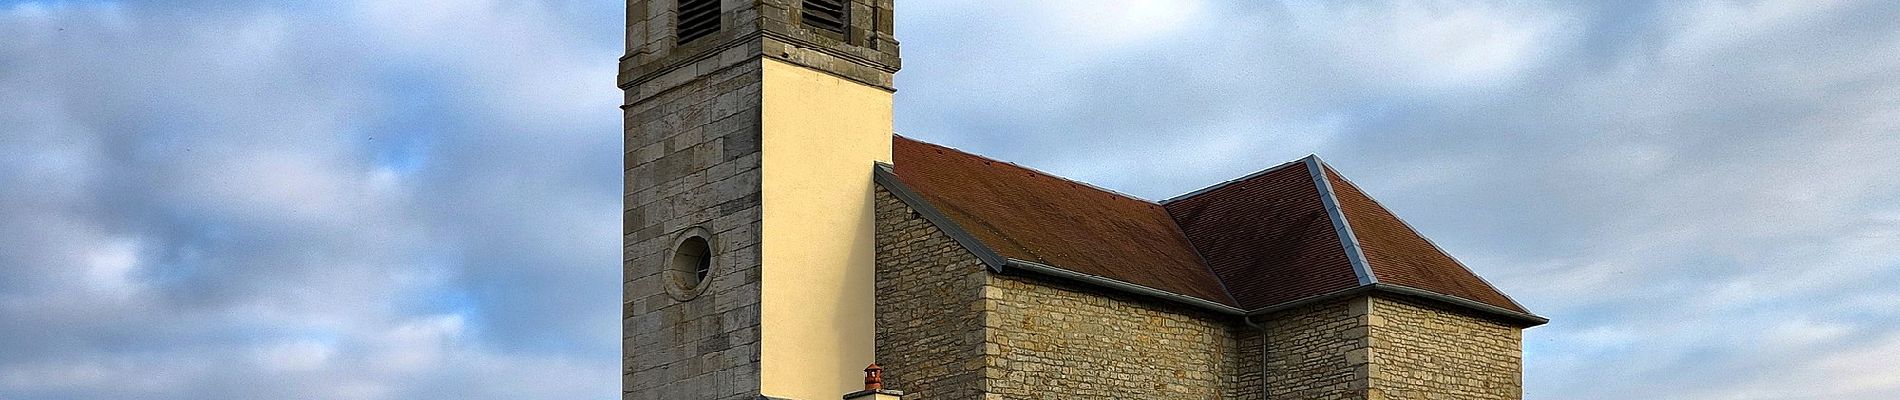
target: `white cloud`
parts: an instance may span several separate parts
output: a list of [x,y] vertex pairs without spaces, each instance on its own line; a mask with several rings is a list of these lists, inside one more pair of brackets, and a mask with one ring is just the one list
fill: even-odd
[[133,290],[135,275],[139,266],[140,243],[136,239],[121,238],[107,241],[95,249],[87,258],[91,267],[87,273],[95,289],[104,291]]
[[445,352],[452,349],[463,333],[464,323],[460,316],[446,315],[421,318],[396,326],[381,334],[375,342],[384,349],[373,364],[387,371],[409,373],[426,372],[444,366]]
[[[1555,322],[1528,333],[1527,399],[1651,398],[1794,399],[1818,392],[1849,399],[1891,398],[1900,391],[1881,382],[1893,369],[1878,365],[1848,374],[1813,363],[1875,348],[1900,328],[1891,324],[1900,244],[1896,240],[1900,138],[1900,33],[1892,2],[1715,1],[1630,3],[1393,1],[1344,4],[1226,2],[1215,4],[1209,29],[1126,54],[1080,51],[1059,40],[987,42],[961,36],[939,45],[978,55],[984,76],[939,55],[908,59],[899,123],[910,134],[1159,199],[1316,152],[1486,277]],[[1828,372],[1868,378],[1857,389],[1826,386]],[[1002,86],[1009,94],[963,89]]]
[[1111,50],[1154,43],[1165,40],[1195,24],[1206,23],[1212,10],[1208,0],[1054,0],[1020,4],[1014,6],[1028,5],[1034,8],[1028,12],[1032,15],[1046,15],[1055,17],[1050,23],[1040,24],[1051,39],[1097,49]]
[[1358,78],[1375,80],[1404,89],[1447,89],[1473,85],[1495,85],[1512,82],[1518,75],[1571,44],[1577,29],[1564,11],[1529,4],[1471,1],[1417,1],[1333,4],[1289,3],[1292,24],[1312,41],[1306,56],[1335,60],[1340,68],[1356,74]]
[[[1529,333],[1528,398],[1888,399],[1900,392],[1900,377],[1879,358],[1896,352],[1900,243],[1900,162],[1899,30],[1889,2],[1704,1],[1622,4],[1459,1],[1383,2],[1319,6],[1242,1],[905,1],[899,14],[906,55],[898,119],[905,132],[1159,199],[1317,152],[1474,268],[1556,322]],[[222,3],[14,2],[0,16],[0,127],[0,285],[0,396],[79,398],[611,398],[618,373],[617,290],[617,91],[611,86],[619,23],[587,20],[620,2],[416,1],[238,5]],[[416,165],[392,166],[384,153],[418,152]]]
[[[0,398],[612,398],[618,370],[616,232],[618,143],[611,35],[589,40],[563,15],[536,3],[377,2],[286,7],[266,4],[49,2],[13,3],[1,11],[0,80],[0,145],[0,209],[0,330]],[[388,6],[406,13],[451,11],[432,25],[356,12]],[[414,165],[389,165],[391,152],[415,155]],[[575,293],[575,298],[538,295],[548,291]]]
[[257,350],[256,359],[257,364],[264,368],[281,371],[311,371],[320,370],[327,366],[336,350],[328,344],[312,340],[295,341],[280,343]]

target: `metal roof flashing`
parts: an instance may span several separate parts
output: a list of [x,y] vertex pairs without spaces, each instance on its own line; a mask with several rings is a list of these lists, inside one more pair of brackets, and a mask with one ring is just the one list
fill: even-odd
[[1353,232],[1350,223],[1345,216],[1331,185],[1325,174],[1326,165],[1317,155],[1312,155],[1302,160],[1316,186],[1323,205],[1337,232],[1343,248],[1361,286],[1376,284],[1378,280],[1369,267],[1359,241]]
[[1005,259],[967,232],[902,182],[896,175],[891,164],[878,162],[874,166],[874,183],[888,191],[976,257],[994,272],[1002,272],[1006,263]]
[[[1287,162],[1271,167],[1237,178],[1222,182],[1187,193],[1156,202],[1162,205],[1190,198],[1255,178],[1264,175],[1278,171],[1292,166],[1299,165],[1306,161],[1306,158]],[[1317,157],[1315,155],[1309,155],[1307,158]]]

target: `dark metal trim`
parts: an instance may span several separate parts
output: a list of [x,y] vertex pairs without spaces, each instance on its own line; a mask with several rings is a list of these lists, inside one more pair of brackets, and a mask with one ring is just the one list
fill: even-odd
[[1259,316],[1301,307],[1332,300],[1350,297],[1372,291],[1374,286],[1359,286],[1351,288],[1277,304],[1247,311],[1248,316]]
[[1549,322],[1547,318],[1515,311],[1492,305],[1412,287],[1385,283],[1380,283],[1351,288],[1260,308],[1248,311],[1246,316],[1260,316],[1328,301],[1354,297],[1374,293],[1383,293],[1417,298],[1434,301],[1518,323],[1524,327],[1531,327],[1545,324]]
[[879,162],[874,165],[874,183],[884,188],[975,256],[994,272],[1002,272],[1007,261],[947,217],[905,184],[896,176],[891,164]]
[[1184,304],[1226,315],[1237,316],[1246,316],[1245,310],[1204,299],[1174,293],[1141,285],[1095,275],[1081,273],[1030,261],[1015,259],[1007,259],[1005,271],[1022,270],[1044,275],[1068,279],[1145,296],[1153,297]]
[[1375,291],[1421,298],[1449,304],[1519,323],[1524,327],[1531,327],[1545,324],[1549,322],[1547,318],[1520,312],[1480,302],[1406,286],[1389,284],[1378,284],[1371,286]]
[[1253,315],[1243,315],[1242,322],[1248,326],[1258,330],[1261,336],[1261,364],[1260,378],[1261,399],[1267,399],[1271,397],[1270,389],[1271,370],[1271,366],[1267,359],[1267,355],[1271,353],[1272,347],[1270,327],[1267,322],[1257,323],[1253,321]]
[[1304,161],[1319,193],[1320,199],[1333,224],[1360,285],[1369,285],[1378,283],[1378,279],[1370,269],[1360,244],[1340,206],[1329,180],[1325,174],[1326,166],[1317,155],[1309,155]]
[[1299,165],[1305,161],[1303,159],[1288,162],[1255,172],[1242,177],[1233,179],[1157,202],[1159,204],[1166,204],[1182,200],[1229,186],[1241,182],[1270,173],[1278,171],[1294,165]]

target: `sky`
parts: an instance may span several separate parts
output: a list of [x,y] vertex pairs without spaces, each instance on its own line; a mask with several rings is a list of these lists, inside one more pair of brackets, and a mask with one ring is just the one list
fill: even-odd
[[[1900,399],[1900,178],[1900,1],[1373,1],[1337,3],[1236,0],[898,0],[898,34],[905,51],[896,110],[898,132],[1158,200],[1316,153],[1470,267],[1551,323],[1525,333],[1526,399]],[[617,0],[384,0],[296,1],[0,0],[0,399],[613,399],[619,384],[620,96],[613,84],[625,7]]]

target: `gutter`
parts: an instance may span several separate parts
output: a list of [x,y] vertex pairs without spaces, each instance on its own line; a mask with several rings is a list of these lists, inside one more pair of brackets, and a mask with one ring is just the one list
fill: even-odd
[[[1247,317],[1257,317],[1327,301],[1374,293],[1383,293],[1417,298],[1444,303],[1487,315],[1522,324],[1526,327],[1542,325],[1550,321],[1546,318],[1475,301],[1406,286],[1384,283],[1360,286],[1265,307],[1247,310],[1195,297],[1178,294],[1115,279],[1072,271],[1031,261],[1006,258],[1001,272],[1007,273],[1019,270],[1041,275],[1067,279],[1133,294],[1152,297],[1192,306],[1224,315]],[[1247,323],[1253,325],[1250,318]]]
[[1549,319],[1535,315],[1516,311],[1484,303],[1425,290],[1411,287],[1384,283],[1372,285],[1374,291],[1416,297],[1441,302],[1470,309],[1485,314],[1498,317],[1523,324],[1525,328],[1541,325],[1548,323]]
[[1248,311],[1245,315],[1249,317],[1260,316],[1322,302],[1372,293],[1382,293],[1422,299],[1444,303],[1482,314],[1521,324],[1525,328],[1546,324],[1550,321],[1546,318],[1475,301],[1411,287],[1386,283],[1370,284],[1310,297]]
[[1105,277],[1071,271],[1035,262],[1011,258],[1004,262],[1003,272],[1020,269],[1028,272],[1078,281],[1140,295],[1149,296],[1184,304],[1225,315],[1236,316],[1247,316],[1246,310],[1195,297],[1178,294]]
[[1269,381],[1271,368],[1267,358],[1271,351],[1271,341],[1269,327],[1266,323],[1255,323],[1252,315],[1242,316],[1242,322],[1248,326],[1259,330],[1261,336],[1260,375],[1260,388],[1261,390],[1260,399],[1265,400],[1270,397],[1270,383]]

